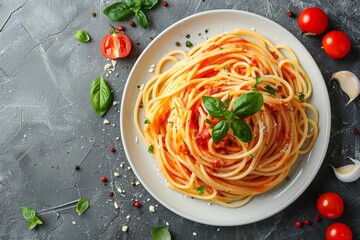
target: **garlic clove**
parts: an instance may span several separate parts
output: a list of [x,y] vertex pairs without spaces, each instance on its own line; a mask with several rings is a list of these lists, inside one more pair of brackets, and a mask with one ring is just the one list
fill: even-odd
[[349,98],[347,105],[355,99],[360,93],[360,82],[356,75],[349,71],[340,71],[333,74],[330,80],[337,80],[340,85],[340,88],[346,93]]
[[360,161],[350,158],[349,159],[355,164],[350,164],[337,168],[330,166],[333,168],[335,175],[340,181],[347,182],[353,182],[360,178]]

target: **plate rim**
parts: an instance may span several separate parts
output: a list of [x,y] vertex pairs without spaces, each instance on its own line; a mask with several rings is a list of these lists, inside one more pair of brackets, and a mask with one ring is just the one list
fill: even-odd
[[[329,96],[323,76],[317,64],[312,56],[302,43],[290,32],[279,24],[272,20],[257,14],[245,11],[232,9],[217,9],[215,10],[210,10],[193,14],[182,19],[174,23],[162,31],[143,51],[137,59],[132,68],[128,76],[123,92],[120,115],[120,124],[121,138],[127,160],[129,163],[136,176],[142,183],[147,192],[161,204],[171,211],[182,217],[183,217],[192,221],[204,224],[218,226],[236,226],[248,224],[260,221],[270,217],[282,211],[290,205],[302,195],[316,176],[325,158],[327,151],[330,138],[331,122],[331,109]],[[143,56],[156,44],[157,40],[177,26],[183,24],[191,19],[205,15],[220,14],[232,13],[247,15],[258,18],[271,24],[274,24],[282,30],[287,32],[287,34],[292,35],[296,40],[306,51],[313,63],[312,62],[314,68],[321,76],[320,83],[326,91],[325,98],[326,107],[328,110],[325,116],[321,115],[320,117],[325,119],[326,126],[319,126],[319,132],[320,131],[325,131],[322,147],[322,150],[320,154],[320,158],[312,172],[305,182],[305,184],[283,204],[280,206],[275,208],[258,218],[244,222],[240,221],[232,222],[220,222],[198,219],[187,215],[175,208],[169,205],[158,196],[152,192],[150,188],[143,180],[134,166],[125,141],[123,121],[125,104],[129,86],[130,86],[130,81],[134,72]],[[316,142],[320,140],[317,138]],[[312,151],[307,154],[311,154],[313,150]],[[320,128],[320,127],[324,127],[324,129]]]

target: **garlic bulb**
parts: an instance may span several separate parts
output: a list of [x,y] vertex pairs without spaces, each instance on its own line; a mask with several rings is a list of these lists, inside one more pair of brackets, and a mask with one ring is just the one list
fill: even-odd
[[349,98],[347,105],[351,102],[359,95],[360,91],[360,82],[358,78],[352,72],[348,71],[340,71],[333,74],[330,80],[336,80],[340,83],[340,88],[346,93]]
[[349,159],[355,164],[350,164],[337,168],[332,167],[336,176],[340,181],[347,182],[353,182],[357,180],[360,176],[360,161],[350,158]]

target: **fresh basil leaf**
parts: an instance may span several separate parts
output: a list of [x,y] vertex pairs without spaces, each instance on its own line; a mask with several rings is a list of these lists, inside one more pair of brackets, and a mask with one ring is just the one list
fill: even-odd
[[78,202],[76,206],[76,212],[77,212],[79,216],[88,210],[89,206],[89,203],[87,199],[83,198],[81,198]]
[[30,221],[34,218],[36,214],[34,210],[32,208],[22,207],[21,208],[22,216],[23,216],[25,220]]
[[130,8],[134,8],[136,4],[136,1],[132,0],[122,0],[123,4],[124,2],[126,6],[130,9]]
[[244,118],[252,115],[256,113],[260,110],[264,103],[263,95],[259,92],[251,92],[249,93],[243,94],[243,95],[236,99],[235,104],[234,102],[233,112],[236,116]]
[[226,135],[229,129],[229,123],[226,119],[222,119],[224,120],[221,120],[217,123],[215,125],[213,129],[212,130],[212,138],[214,142],[220,142]]
[[95,111],[97,115],[102,116],[106,113],[110,106],[112,101],[112,94],[106,82],[103,77],[104,76],[101,76],[93,81],[91,87],[90,94],[90,98],[92,105],[92,106]]
[[158,0],[142,0],[142,9],[147,10],[151,9],[157,4]]
[[44,223],[39,219],[39,218],[35,216],[34,218],[29,221],[28,225],[28,229],[30,230],[36,227],[37,225],[42,224]]
[[220,118],[225,116],[225,113],[227,110],[224,104],[218,98],[214,97],[207,96],[203,96],[202,98],[203,104],[208,113],[213,117]]
[[252,133],[251,129],[246,122],[245,122],[241,120],[237,119],[231,122],[231,127],[234,133],[241,141],[246,142],[250,142],[252,139]]
[[152,240],[171,240],[171,236],[169,231],[168,228],[164,227],[153,227],[151,230]]
[[254,86],[254,89],[258,90],[257,87],[257,85],[261,83],[262,81],[260,76],[256,76],[255,79],[256,82]]
[[131,16],[132,12],[128,6],[123,2],[118,2],[108,6],[102,12],[112,20],[115,21],[121,21],[125,20]]
[[138,23],[141,27],[145,29],[148,28],[149,24],[146,16],[142,10],[138,10],[135,12],[135,16]]
[[78,30],[77,32],[76,30],[75,36],[77,40],[84,43],[90,41],[90,37],[87,32],[86,32],[83,30]]

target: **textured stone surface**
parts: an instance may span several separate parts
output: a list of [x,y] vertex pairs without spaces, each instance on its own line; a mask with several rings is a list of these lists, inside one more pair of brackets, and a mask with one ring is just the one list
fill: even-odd
[[[353,134],[354,128],[360,128],[360,98],[345,107],[346,97],[335,84],[328,81],[332,73],[339,70],[350,70],[360,77],[360,3],[354,0],[334,1],[240,0],[169,1],[169,7],[165,8],[160,4],[148,13],[151,23],[151,29],[130,28],[126,21],[127,33],[135,44],[130,56],[122,61],[107,79],[114,92],[114,99],[120,102],[127,75],[139,55],[155,36],[172,24],[186,16],[199,12],[215,9],[237,9],[252,12],[266,17],[280,24],[291,32],[304,44],[320,67],[328,88],[332,110],[332,126],[330,144],[324,163],[314,181],[301,197],[283,211],[268,219],[249,225],[234,227],[220,227],[203,225],[181,218],[157,203],[141,185],[131,187],[130,182],[136,178],[130,168],[121,144],[119,125],[119,105],[112,107],[105,117],[110,121],[110,125],[103,125],[103,120],[94,114],[89,101],[89,90],[91,81],[100,75],[106,62],[99,52],[98,46],[101,39],[108,31],[109,21],[102,13],[104,7],[115,1],[29,0],[0,0],[0,210],[0,239],[151,239],[150,230],[154,225],[168,226],[174,239],[324,239],[325,228],[334,221],[326,220],[298,229],[294,227],[296,220],[312,219],[317,214],[316,203],[319,192],[336,191],[344,197],[345,211],[339,221],[349,224],[358,239],[360,233],[360,211],[359,182],[347,184],[337,181],[328,164],[339,166],[346,163],[345,155],[360,159],[360,137]],[[329,29],[341,29],[351,37],[352,51],[345,59],[337,61],[329,59],[321,48],[321,37],[303,38],[295,20],[286,16],[289,9],[297,13],[312,5],[320,6],[328,13],[330,20]],[[33,207],[45,224],[30,232],[19,211],[20,206]],[[74,201],[81,197],[89,199],[91,203],[90,211],[79,217],[73,208],[41,212],[45,210]],[[79,29],[87,30],[92,39],[91,43],[81,44],[74,39],[74,32]],[[143,206],[140,210],[131,206],[134,199],[139,199]],[[107,176],[110,181],[105,185],[99,181],[102,176]],[[149,205],[157,206],[155,214],[148,211]],[[121,177],[111,177],[115,171],[121,172]],[[130,227],[126,233],[121,231],[123,225]],[[111,145],[117,149],[116,154],[109,151]],[[114,206],[114,201],[121,201],[117,210]],[[115,191],[115,197],[109,197],[109,191]],[[116,191],[118,187],[126,191],[121,194]],[[75,165],[81,166],[79,171],[74,170]],[[91,12],[96,12],[97,16],[93,17]]]

